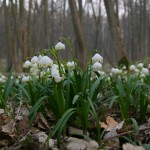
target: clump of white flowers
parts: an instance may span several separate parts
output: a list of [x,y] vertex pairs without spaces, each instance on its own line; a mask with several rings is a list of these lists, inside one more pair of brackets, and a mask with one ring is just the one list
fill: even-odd
[[44,68],[52,65],[53,64],[53,60],[51,59],[47,56],[42,56],[44,57],[40,58],[39,63],[40,67],[44,67]]
[[59,42],[55,45],[55,49],[58,50],[64,50],[65,49],[65,45],[63,43]]

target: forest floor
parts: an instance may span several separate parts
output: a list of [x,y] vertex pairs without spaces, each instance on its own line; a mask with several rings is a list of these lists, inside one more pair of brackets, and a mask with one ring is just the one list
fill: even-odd
[[[42,113],[38,113],[32,127],[29,127],[28,113],[29,113],[24,105],[20,105],[16,110],[14,114],[11,113],[9,114],[4,113],[2,109],[0,109],[0,150],[35,150],[33,149],[39,150],[48,149],[45,143],[43,140],[45,136],[47,137],[53,126],[54,121],[50,112],[47,113],[49,117],[45,118]],[[125,125],[124,121],[122,121],[120,116],[120,112],[109,109],[105,114],[105,119],[103,122],[99,121],[101,128],[101,132],[103,135],[101,141],[102,149],[107,150],[118,150],[123,148],[124,150],[144,150],[143,146],[134,146],[134,144],[141,145],[145,144],[145,149],[149,150],[150,146],[150,113],[147,113],[145,123],[141,124],[137,121],[138,124],[131,124],[127,126]],[[93,148],[88,148],[89,144],[91,146],[90,142],[88,142],[79,136],[74,136],[75,144],[80,146],[76,148],[75,147],[69,148],[69,137],[74,133],[79,134],[83,133],[82,129],[75,127],[67,127],[67,133],[66,137],[62,137],[62,143],[60,149],[76,150],[81,149],[94,150],[98,149],[97,147]],[[88,129],[88,135],[92,140],[96,140],[96,127],[93,118],[89,117],[91,124]],[[51,144],[49,149],[56,150],[57,145],[56,139],[51,139]],[[133,145],[128,145],[125,143],[130,143]],[[100,120],[103,120],[100,116]]]

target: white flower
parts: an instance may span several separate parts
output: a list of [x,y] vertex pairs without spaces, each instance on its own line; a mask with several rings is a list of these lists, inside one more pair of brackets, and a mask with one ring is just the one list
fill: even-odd
[[41,67],[47,67],[52,65],[53,63],[53,62],[48,56],[44,56],[40,59],[39,63]]
[[59,70],[56,68],[52,68],[51,71],[51,75],[54,79],[56,83],[57,81],[57,83],[63,80],[63,79],[64,78],[60,77]]
[[98,62],[103,63],[103,58],[100,54],[96,53],[92,58],[92,62],[95,63],[93,62]]
[[3,78],[0,77],[0,83],[4,83],[5,81],[4,82]]
[[123,71],[117,68],[112,68],[111,72],[115,74],[121,74],[122,72]]
[[38,57],[39,61],[42,57],[40,54]]
[[58,50],[65,49],[65,45],[63,43],[59,42],[55,45],[55,49]]
[[137,68],[133,65],[131,65],[129,69],[131,70],[129,71],[135,71],[136,69]]
[[102,64],[98,62],[95,62],[92,66],[93,71],[100,71],[98,70],[102,69]]
[[135,74],[136,72],[137,74],[141,71],[140,70],[136,68],[135,70]]
[[33,65],[32,63],[32,68],[38,68],[38,64],[34,63]]
[[23,68],[24,67],[25,68],[29,68],[31,65],[31,63],[28,59],[24,64]]
[[148,68],[142,68],[142,70],[141,70],[143,74],[148,75],[149,75],[149,71]]
[[73,61],[69,62],[67,62],[67,67],[71,70],[73,70],[75,67],[75,62]]
[[125,70],[126,68],[126,66],[124,66],[121,68]]
[[37,63],[39,62],[39,60],[37,56],[35,56],[31,59],[31,63],[34,63],[32,64]]
[[140,63],[136,66],[139,68],[143,68],[143,63]]
[[28,76],[23,76],[22,78],[22,82],[28,82],[30,79],[30,77]]
[[150,64],[149,63],[148,68],[150,68]]

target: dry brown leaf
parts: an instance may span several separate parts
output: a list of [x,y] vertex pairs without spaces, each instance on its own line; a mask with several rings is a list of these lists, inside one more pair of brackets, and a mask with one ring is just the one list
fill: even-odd
[[43,115],[42,113],[38,113],[38,127],[39,127],[43,129],[49,129],[50,128],[47,121]]
[[[116,122],[112,117],[109,116],[106,118],[106,123],[105,122],[99,122],[100,123],[101,128],[104,128],[106,131],[112,131],[114,129],[116,130],[116,129],[121,129],[124,123],[124,121],[121,122],[121,123]],[[106,124],[107,123],[107,124]]]
[[10,122],[3,126],[2,127],[2,132],[6,133],[11,137],[17,136],[16,135],[16,131],[15,124],[14,120],[11,120]]
[[21,133],[27,133],[29,129],[29,121],[28,117],[24,117],[22,121],[21,119],[19,122],[19,129]]
[[119,123],[115,121],[112,117],[108,116],[106,119],[106,122],[110,128],[113,128],[119,124]]

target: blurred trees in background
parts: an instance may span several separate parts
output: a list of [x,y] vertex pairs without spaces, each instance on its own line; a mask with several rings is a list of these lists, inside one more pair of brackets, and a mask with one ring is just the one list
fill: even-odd
[[[96,49],[104,56],[106,61],[114,66],[124,55],[128,59],[134,61],[141,60],[150,55],[150,0],[0,0],[0,60],[7,60],[7,69],[9,70],[14,63],[15,67],[15,71],[20,71],[22,62],[28,57],[33,56],[37,52],[42,49],[50,48],[51,46],[56,44],[59,37],[66,37],[70,39],[76,54],[80,60],[81,65],[84,66],[84,60],[91,49]],[[66,51],[61,53],[63,59],[69,58],[69,52]]]

